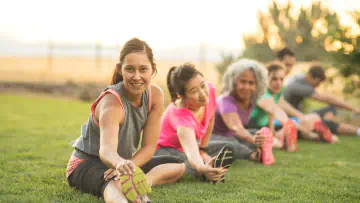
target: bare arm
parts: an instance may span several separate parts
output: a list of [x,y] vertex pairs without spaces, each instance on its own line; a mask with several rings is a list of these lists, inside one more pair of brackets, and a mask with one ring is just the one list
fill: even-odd
[[[200,143],[200,147],[204,148],[208,147],[208,145],[210,138],[211,138],[214,125],[214,116],[213,116],[210,121],[209,125],[205,134],[204,137],[201,138]],[[211,158],[206,152],[200,151],[200,154],[205,163],[209,161]]]
[[268,127],[274,132],[275,132],[274,117],[273,116],[269,116],[269,122]]
[[[269,111],[276,111],[274,112],[272,117],[274,117],[278,120],[283,124],[289,119],[285,113],[279,106],[275,104],[273,100],[271,101],[269,101],[259,102],[259,106],[268,112]],[[302,126],[296,123],[295,124],[296,128],[301,131],[306,138],[310,139],[314,139],[317,135],[309,130],[308,130]],[[287,103],[290,107],[290,111],[295,110],[293,113],[299,116],[299,115],[302,116],[298,119],[302,118],[303,114],[295,109],[282,98],[284,97],[281,97],[279,101],[279,105],[280,104],[280,101],[287,106]],[[282,120],[279,119],[282,118]],[[265,100],[267,99],[262,99]]]
[[212,134],[213,129],[214,125],[214,116],[213,116],[210,121],[209,125],[205,134],[200,141],[200,147],[207,147]]
[[195,134],[195,133],[192,129],[184,127],[181,127],[177,128],[177,134],[182,147],[192,167],[199,172],[204,170],[205,166],[203,160],[200,155],[199,149],[196,141]]
[[283,124],[289,119],[286,113],[275,103],[274,99],[270,98],[263,98],[265,99],[261,99],[258,103],[258,106],[268,113],[269,115],[278,120]]
[[150,86],[153,100],[152,101],[152,106],[143,130],[143,138],[142,142],[143,144],[140,150],[131,159],[136,166],[141,166],[148,162],[154,154],[156,150],[156,146],[160,132],[160,124],[161,116],[163,111],[164,99],[164,94],[160,87],[153,85]]
[[118,100],[115,96],[111,94],[107,94],[99,103],[96,108],[96,113],[99,117],[100,137],[100,146],[99,155],[101,160],[110,168],[116,168],[116,164],[125,160],[117,154],[117,150],[118,144],[118,140],[119,124],[123,121],[125,114],[124,110],[120,105]]
[[295,108],[285,100],[283,96],[279,99],[279,101],[278,105],[289,115],[295,117],[300,118],[304,116],[304,114]]
[[312,98],[319,101],[327,103],[331,105],[337,106],[337,107],[349,110],[354,112],[358,112],[359,110],[347,104],[342,100],[337,98],[330,95],[321,94],[316,92],[314,92],[314,94],[310,97]]
[[246,130],[242,124],[241,120],[239,116],[236,112],[232,112],[222,115],[222,117],[224,122],[229,129],[235,132],[237,136],[243,140],[253,144],[255,143],[255,138]]

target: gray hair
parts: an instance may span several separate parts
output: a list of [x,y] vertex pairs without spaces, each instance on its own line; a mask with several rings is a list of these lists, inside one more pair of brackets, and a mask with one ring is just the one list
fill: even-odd
[[258,62],[258,61],[247,59],[241,59],[237,61],[236,61],[230,65],[228,67],[226,71],[223,76],[222,83],[222,93],[229,95],[233,94],[235,90],[236,82],[238,76],[247,70],[251,70],[255,75],[256,79],[256,89],[255,98],[253,99],[257,99],[261,97],[265,93],[267,86],[267,71],[264,66],[264,65]]

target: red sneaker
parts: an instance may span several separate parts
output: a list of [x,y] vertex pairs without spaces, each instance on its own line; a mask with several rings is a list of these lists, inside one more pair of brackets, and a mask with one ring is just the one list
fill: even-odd
[[314,123],[315,129],[315,131],[320,134],[321,140],[325,141],[329,143],[333,143],[333,139],[332,138],[333,136],[330,130],[325,125],[322,121],[317,121]]
[[293,121],[290,118],[284,125],[284,142],[283,149],[289,152],[294,152],[298,150],[297,139],[298,137],[297,132],[298,132]]
[[269,128],[265,127],[262,127],[260,131],[260,135],[265,137],[266,139],[265,143],[264,144],[261,149],[261,162],[266,165],[272,165],[275,161],[274,156],[272,152],[273,137],[272,132]]

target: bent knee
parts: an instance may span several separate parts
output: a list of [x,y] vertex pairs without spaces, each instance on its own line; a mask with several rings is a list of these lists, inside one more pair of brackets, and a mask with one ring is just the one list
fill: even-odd
[[186,167],[185,163],[181,163],[183,164],[173,164],[173,171],[172,176],[168,178],[168,181],[174,183],[172,182],[176,182],[182,178],[186,172]]
[[181,177],[185,174],[186,170],[186,165],[187,164],[183,163],[178,167],[180,168],[179,171],[179,175],[182,175],[179,177]]
[[174,166],[174,172],[172,177],[170,177],[171,181],[171,182],[175,182],[179,180],[183,177],[186,172],[186,167],[185,163],[181,163],[183,164],[176,164],[176,166]]

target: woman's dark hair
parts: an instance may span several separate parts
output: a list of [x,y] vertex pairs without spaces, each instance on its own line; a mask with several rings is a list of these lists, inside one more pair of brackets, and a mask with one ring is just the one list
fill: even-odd
[[196,70],[194,65],[189,63],[184,64],[177,67],[175,66],[171,67],[167,75],[167,84],[171,99],[173,103],[177,98],[177,94],[179,94],[183,96],[185,96],[185,87],[186,83],[194,77],[198,75],[204,76],[203,75],[203,74],[197,70]]
[[269,64],[266,66],[266,68],[268,71],[268,75],[269,75],[273,72],[275,72],[279,70],[285,70],[284,66],[283,65],[279,63],[274,62]]
[[137,38],[132,38],[131,40],[127,41],[123,47],[122,48],[120,53],[119,62],[116,64],[111,81],[110,80],[110,85],[113,85],[118,83],[124,79],[120,73],[120,70],[124,61],[125,58],[128,54],[136,52],[146,52],[148,58],[150,62],[153,69],[155,69],[155,74],[157,71],[154,59],[153,52],[149,45],[144,41],[141,40]]

